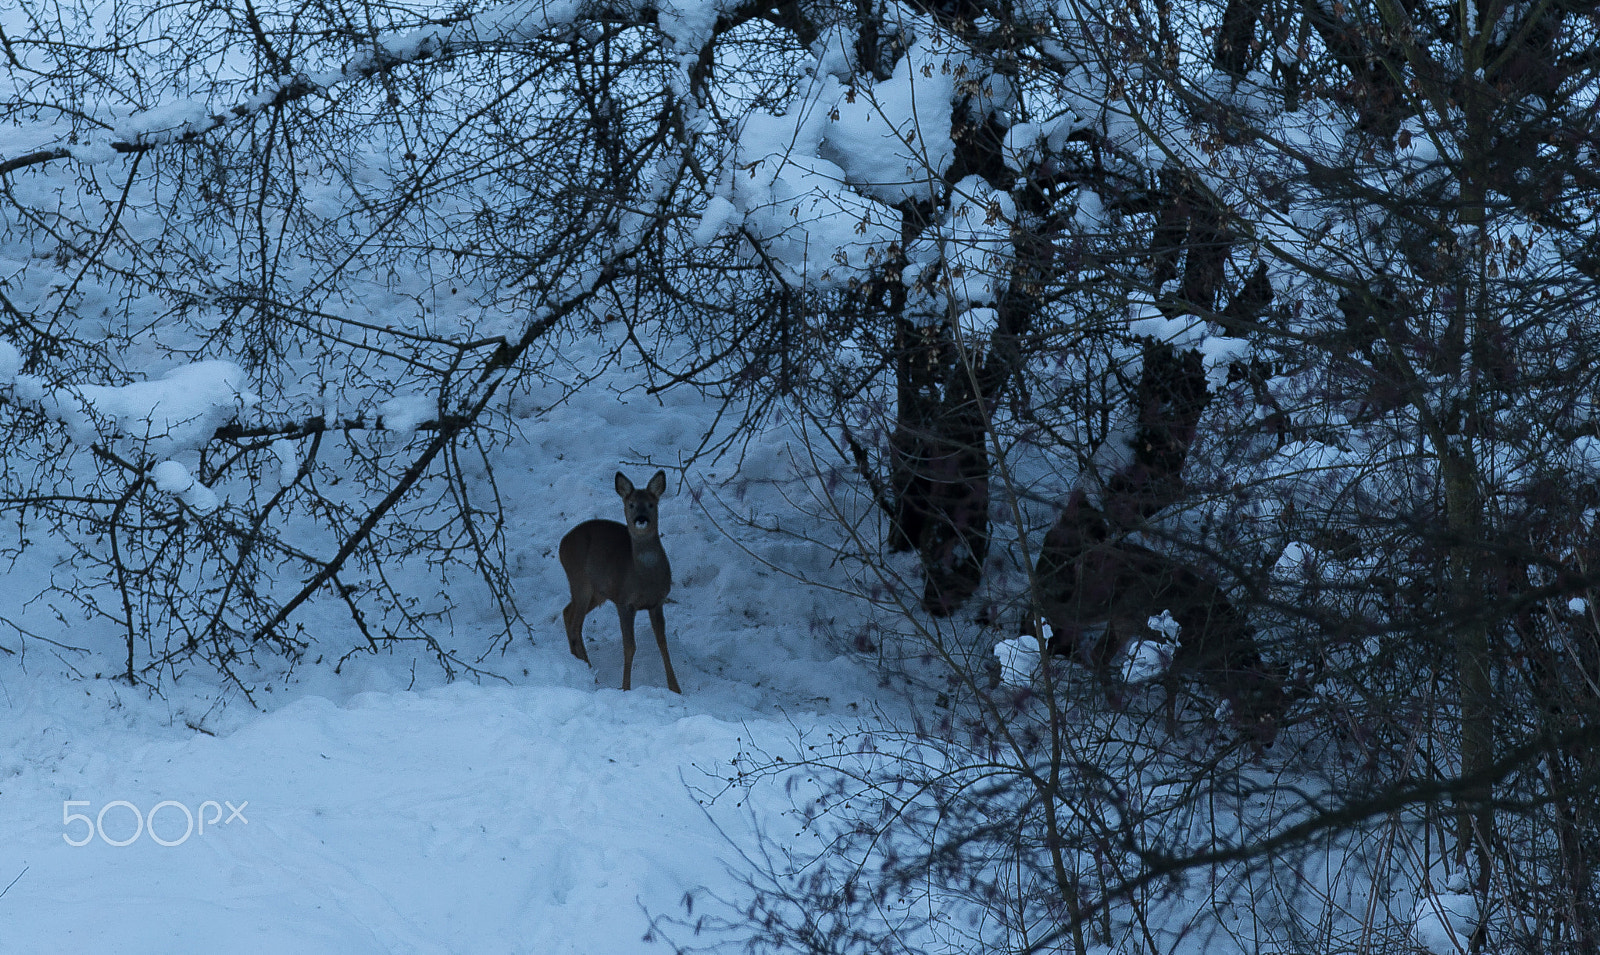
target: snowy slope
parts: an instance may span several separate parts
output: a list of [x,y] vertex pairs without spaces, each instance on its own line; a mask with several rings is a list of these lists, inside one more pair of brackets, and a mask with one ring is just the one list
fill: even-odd
[[[457,686],[435,691],[363,694],[341,705],[316,697],[302,699],[220,738],[139,739],[135,733],[90,733],[62,743],[55,771],[13,779],[7,787],[3,838],[15,883],[5,897],[5,950],[43,952],[644,952],[649,913],[674,912],[685,889],[724,879],[719,859],[727,850],[710,822],[738,834],[741,815],[724,805],[705,815],[685,784],[724,764],[745,734],[778,730],[761,720],[753,727],[699,714],[691,701],[667,700],[661,692],[582,691],[557,687],[503,689]],[[79,841],[88,824],[61,825],[64,799],[88,799],[91,815],[114,798],[145,810],[169,799],[197,810],[207,798],[238,806],[244,818],[214,826],[168,848],[144,835],[128,846],[64,844],[63,833]],[[105,836],[123,842],[134,830],[133,811],[118,805],[102,818]],[[157,833],[168,843],[184,838],[185,812],[170,806],[156,813]]]
[[[214,677],[191,674],[158,696],[103,679],[69,680],[66,670],[116,672],[112,635],[73,631],[74,643],[101,644],[104,656],[84,659],[33,640],[26,658],[0,661],[5,718],[0,753],[0,885],[16,880],[0,899],[0,952],[490,952],[619,953],[667,950],[647,941],[651,916],[680,912],[683,893],[706,885],[736,896],[730,843],[790,804],[778,795],[737,806],[737,795],[703,806],[744,747],[778,748],[800,728],[849,718],[875,692],[873,674],[833,646],[847,605],[743,557],[686,491],[717,480],[702,471],[673,472],[661,520],[676,583],[665,617],[684,696],[667,692],[652,639],[641,640],[632,693],[620,692],[621,653],[615,613],[607,605],[585,627],[593,669],[570,657],[558,617],[568,595],[553,549],[566,528],[587,517],[621,515],[610,477],[620,466],[640,481],[700,435],[713,410],[692,396],[670,397],[668,405],[626,394],[630,373],[620,370],[563,404],[524,403],[523,433],[494,464],[514,531],[513,578],[534,632],[481,664],[507,680],[444,682],[426,657],[358,657],[335,676],[328,661],[361,639],[332,606],[319,621],[329,660],[304,666],[251,707]],[[827,576],[826,560],[787,538],[750,533],[743,543],[776,565]],[[446,643],[473,658],[488,648],[488,607],[482,621],[458,619]],[[781,438],[746,455],[751,472],[784,473]],[[744,486],[742,503],[759,511],[772,488]],[[122,847],[153,808],[156,841],[147,831]],[[185,835],[190,816],[209,824]]]

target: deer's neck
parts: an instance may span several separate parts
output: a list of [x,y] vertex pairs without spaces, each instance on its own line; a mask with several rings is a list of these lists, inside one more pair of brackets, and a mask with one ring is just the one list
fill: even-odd
[[658,536],[645,539],[633,538],[632,543],[633,561],[638,570],[647,574],[658,574],[667,572],[669,566],[666,554]]

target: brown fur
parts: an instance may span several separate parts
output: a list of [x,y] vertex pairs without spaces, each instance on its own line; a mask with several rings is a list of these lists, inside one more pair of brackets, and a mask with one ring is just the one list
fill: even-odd
[[620,471],[615,476],[616,491],[622,497],[626,523],[596,519],[579,524],[564,536],[559,547],[559,558],[568,579],[572,599],[562,612],[571,653],[589,663],[581,632],[587,613],[609,600],[616,605],[621,628],[624,654],[622,689],[631,689],[631,669],[635,648],[634,625],[637,611],[646,610],[661,654],[669,689],[680,692],[666,644],[663,605],[671,588],[671,568],[659,538],[658,503],[666,488],[665,472],[658,471],[644,489],[636,489]]

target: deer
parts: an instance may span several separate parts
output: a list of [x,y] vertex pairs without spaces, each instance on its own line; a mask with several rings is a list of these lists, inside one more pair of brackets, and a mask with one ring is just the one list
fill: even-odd
[[584,621],[589,612],[610,600],[615,605],[619,616],[624,652],[622,690],[631,690],[631,670],[635,649],[634,621],[639,610],[647,611],[661,655],[669,690],[681,693],[668,652],[662,606],[671,588],[671,568],[659,537],[658,504],[666,489],[666,474],[659,470],[643,489],[637,489],[620,470],[615,476],[615,489],[622,499],[626,524],[598,518],[578,524],[561,539],[558,558],[567,576],[572,598],[562,613],[571,654],[589,664],[582,633]]

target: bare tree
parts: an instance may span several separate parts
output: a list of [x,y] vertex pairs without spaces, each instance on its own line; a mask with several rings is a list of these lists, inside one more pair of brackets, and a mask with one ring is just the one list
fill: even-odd
[[[483,665],[436,635],[466,575],[501,609],[503,642],[524,632],[508,573],[492,453],[517,433],[508,395],[541,378],[568,385],[559,350],[595,340],[644,370],[646,389],[695,386],[725,398],[732,421],[696,452],[723,453],[768,410],[798,411],[814,444],[818,495],[910,680],[928,690],[935,712],[897,735],[902,760],[832,761],[889,810],[838,836],[858,880],[785,897],[857,917],[902,890],[997,919],[982,946],[1030,950],[1185,930],[1194,898],[1159,888],[1174,872],[1209,872],[1218,898],[1269,897],[1254,941],[1290,944],[1369,931],[1400,948],[1414,912],[1350,915],[1327,897],[1320,927],[1303,916],[1306,854],[1342,851],[1421,902],[1458,883],[1476,905],[1470,944],[1572,952],[1595,948],[1595,499],[1594,25],[1585,7],[1228,3],[1188,5],[885,3],[282,6],[120,5],[7,33],[0,229],[20,255],[0,265],[0,385],[9,445],[0,497],[25,515],[9,548],[60,547],[63,575],[47,603],[117,627],[127,644],[123,678],[154,684],[199,659],[251,689],[255,663],[291,666],[306,646],[295,628],[312,600],[344,606],[365,650],[423,640],[450,673]],[[1170,654],[1167,719],[1119,671],[1129,651]],[[991,680],[992,646],[1027,626],[1038,682]],[[1166,610],[1180,629],[1176,648],[1141,622]],[[974,941],[947,920],[931,920],[948,948]],[[857,896],[867,858],[889,875]],[[883,939],[855,921],[838,938]],[[1399,862],[1383,845],[1422,845]]]

